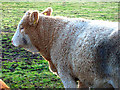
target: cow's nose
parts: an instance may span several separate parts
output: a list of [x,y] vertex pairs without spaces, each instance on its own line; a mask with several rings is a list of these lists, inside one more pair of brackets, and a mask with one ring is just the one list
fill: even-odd
[[11,40],[12,45],[13,44],[13,40]]

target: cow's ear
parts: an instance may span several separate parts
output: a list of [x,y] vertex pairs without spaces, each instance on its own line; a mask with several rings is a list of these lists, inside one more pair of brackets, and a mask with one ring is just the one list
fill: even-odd
[[47,16],[51,16],[53,11],[51,7],[48,7],[48,8],[44,10],[41,14],[43,14]]
[[30,16],[30,23],[34,25],[36,25],[38,23],[39,17],[39,11],[35,10],[37,11],[33,11]]

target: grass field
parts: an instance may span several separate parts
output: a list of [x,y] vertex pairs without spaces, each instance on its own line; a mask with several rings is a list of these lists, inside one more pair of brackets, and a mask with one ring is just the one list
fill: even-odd
[[50,72],[48,67],[48,62],[43,59],[39,54],[33,54],[24,50],[23,48],[18,48],[14,47],[11,43],[11,39],[15,31],[16,31],[17,25],[26,11],[30,9],[31,10],[39,10],[40,12],[47,8],[48,7],[52,7],[53,9],[53,16],[64,16],[72,18],[83,18],[90,19],[103,20],[114,21],[118,21],[118,3],[112,2],[87,2],[74,3],[72,2],[26,2],[12,2],[6,3],[8,2],[4,2],[0,4],[1,8],[2,7],[0,10],[2,13],[2,17],[0,17],[1,23],[1,30],[2,39],[0,39],[1,40],[2,54],[2,64],[0,77],[7,83],[7,85],[11,87],[12,88],[63,88],[63,85],[59,77],[58,77]]

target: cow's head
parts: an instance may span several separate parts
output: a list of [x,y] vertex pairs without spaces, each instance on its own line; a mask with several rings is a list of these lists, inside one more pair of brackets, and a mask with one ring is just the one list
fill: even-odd
[[39,19],[40,15],[45,15],[50,16],[52,12],[52,8],[48,7],[50,8],[48,8],[41,13],[38,12],[40,11],[35,10],[37,11],[27,11],[21,20],[18,25],[17,30],[14,35],[12,39],[12,44],[17,47],[21,47],[25,48],[25,49],[30,51],[33,52],[38,52],[38,51],[32,43],[31,38],[28,36],[32,36],[32,33],[36,32],[35,29],[35,28],[38,24]]

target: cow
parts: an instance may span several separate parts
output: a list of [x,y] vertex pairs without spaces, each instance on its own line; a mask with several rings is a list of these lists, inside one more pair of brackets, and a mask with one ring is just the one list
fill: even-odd
[[6,84],[1,78],[0,81],[0,90],[10,90],[10,87],[6,85]]
[[49,67],[51,71],[59,76],[65,88],[89,88],[87,87],[94,88],[120,88],[120,58],[119,60],[120,53],[120,49],[119,51],[120,44],[119,40],[120,38],[119,33],[120,35],[120,31],[118,28],[118,22],[113,22],[98,20],[89,20],[81,18],[70,18],[59,16],[51,16],[53,11],[51,7],[49,7],[39,14],[39,10],[27,11],[19,23],[16,31],[12,39],[12,44],[17,47],[22,47],[29,51],[33,52],[34,53],[39,53],[41,54],[43,58],[49,62]]

